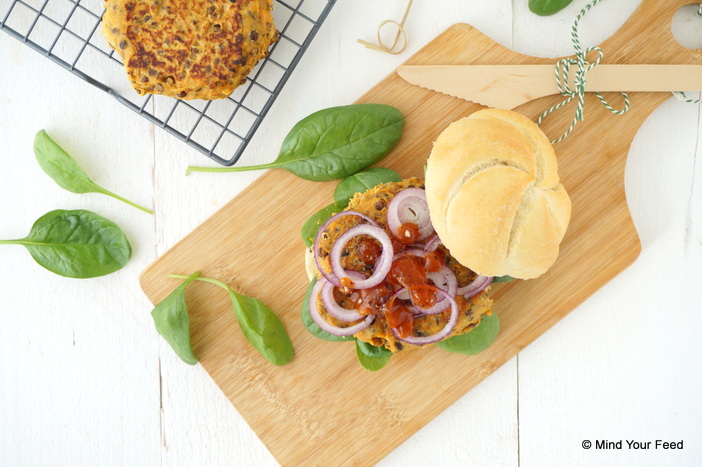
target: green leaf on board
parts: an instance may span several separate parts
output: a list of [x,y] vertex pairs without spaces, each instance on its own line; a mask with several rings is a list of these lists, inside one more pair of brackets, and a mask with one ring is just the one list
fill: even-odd
[[515,280],[514,278],[508,275],[504,275],[506,276],[499,276],[493,277],[492,282],[493,283],[498,283],[511,282]]
[[348,204],[348,200],[331,203],[324,207],[309,217],[302,227],[301,232],[302,239],[306,247],[310,247],[314,244],[315,238],[319,229],[331,216],[344,210]]
[[373,167],[349,176],[340,181],[334,193],[334,198],[336,202],[344,201],[348,202],[355,194],[364,192],[381,184],[391,182],[400,182],[402,179],[398,173],[390,169],[382,167]]
[[352,104],[352,105],[323,109],[308,116],[294,126],[283,141],[278,157],[274,162],[259,165],[239,167],[188,167],[186,174],[193,172],[235,172],[275,168],[285,169],[301,178],[313,181],[326,181],[343,178],[353,174],[373,164],[383,158],[396,146],[400,139],[405,120],[401,112],[392,106],[380,104]]
[[199,276],[200,272],[196,272],[187,277],[185,281],[177,287],[163,300],[155,307],[151,313],[155,324],[156,329],[159,333],[169,344],[180,358],[186,363],[194,366],[198,361],[193,352],[190,337],[190,323],[189,316],[185,300],[185,288]]
[[[376,347],[356,339],[356,353],[359,363],[367,370],[372,371],[376,371],[384,367],[390,360],[392,356],[392,352],[382,347]],[[369,347],[376,349],[384,349],[386,352],[371,350]]]
[[474,355],[479,353],[486,349],[494,340],[497,336],[500,328],[498,316],[494,313],[488,316],[483,316],[479,325],[469,332],[465,334],[455,336],[443,341],[436,343],[436,346],[445,350],[451,352],[469,355]]
[[[197,276],[195,280],[209,283],[217,286],[228,292],[239,326],[248,342],[265,358],[270,362],[276,365],[283,365],[291,361],[294,355],[292,343],[284,326],[276,314],[258,299],[238,293],[225,283],[216,279]],[[173,278],[185,278],[188,276],[176,275],[169,275]]]

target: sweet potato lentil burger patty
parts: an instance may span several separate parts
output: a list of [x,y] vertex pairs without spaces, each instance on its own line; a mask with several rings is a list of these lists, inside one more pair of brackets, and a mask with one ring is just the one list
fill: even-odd
[[[415,178],[379,185],[363,193],[357,193],[349,203],[347,210],[353,210],[369,216],[393,238],[387,222],[387,206],[396,194],[406,188],[424,188],[423,182]],[[487,289],[468,299],[458,295],[455,299],[459,309],[458,322],[449,337],[466,333],[479,324],[483,316],[490,313],[491,300],[488,296]],[[393,352],[421,347],[401,341],[396,337],[383,313],[379,313],[371,325],[354,335],[358,339],[378,347],[384,346]],[[325,271],[331,271],[330,253],[334,243],[339,236],[350,228],[364,222],[356,216],[344,216],[329,225],[326,231],[322,235],[319,247],[320,262]],[[420,337],[435,334],[445,326],[450,316],[450,308],[440,313],[417,317],[413,320],[411,332],[413,336]],[[374,265],[365,263],[359,256],[359,246],[364,240],[363,235],[352,239],[343,250],[341,264],[347,270],[358,271],[370,277]],[[460,288],[472,282],[476,276],[474,272],[458,263],[441,244],[438,249],[443,255],[444,263],[456,276]],[[325,310],[322,300],[318,298],[318,307],[321,317],[329,323],[339,327],[345,327],[350,324],[336,319]],[[338,302],[345,308],[354,308],[350,298],[337,295]]]
[[214,99],[227,97],[242,83],[260,59],[267,56],[269,46],[279,38],[272,16],[272,0],[106,0],[102,31],[109,45],[122,57],[129,80],[138,94],[154,93],[184,99]]

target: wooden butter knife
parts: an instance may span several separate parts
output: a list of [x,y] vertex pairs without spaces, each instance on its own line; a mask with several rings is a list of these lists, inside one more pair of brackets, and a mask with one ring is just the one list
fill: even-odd
[[[555,73],[555,65],[446,65],[402,66],[398,68],[398,74],[409,83],[490,107],[512,109],[532,100],[548,95],[559,94]],[[616,65],[600,64],[589,71],[586,75],[586,92],[637,92],[702,91],[702,65]],[[570,66],[571,83],[576,67]]]

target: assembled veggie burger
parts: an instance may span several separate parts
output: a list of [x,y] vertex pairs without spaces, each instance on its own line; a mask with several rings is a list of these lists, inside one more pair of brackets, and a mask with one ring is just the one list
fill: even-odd
[[392,352],[409,350],[467,335],[492,313],[488,287],[497,275],[531,280],[544,273],[555,261],[570,218],[571,202],[559,180],[555,153],[546,136],[532,121],[513,111],[486,108],[452,124],[437,138],[427,163],[425,182],[415,178],[381,184],[353,197],[345,210],[334,215],[320,226],[311,250],[308,271],[317,278],[308,299],[309,315],[321,330],[334,336],[351,336],[365,344]]

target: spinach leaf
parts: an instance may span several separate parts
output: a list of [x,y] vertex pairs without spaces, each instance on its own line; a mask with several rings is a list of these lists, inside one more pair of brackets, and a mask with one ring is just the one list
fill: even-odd
[[[392,356],[392,352],[382,347],[376,347],[356,339],[356,353],[359,363],[367,370],[372,371],[376,371],[384,367],[389,361]],[[383,349],[385,352],[377,350],[373,349]]]
[[237,320],[244,335],[251,345],[269,361],[275,365],[284,365],[292,360],[294,353],[291,341],[280,319],[258,299],[239,294],[227,287],[235,312]]
[[530,11],[538,15],[543,16],[553,15],[554,14],[568,6],[573,0],[529,0],[529,4],[528,4]]
[[474,355],[479,353],[487,348],[497,336],[500,328],[498,316],[493,312],[491,315],[482,317],[480,324],[471,331],[465,334],[455,336],[443,341],[436,343],[436,346],[445,350],[451,352],[469,355]]
[[190,276],[153,309],[151,313],[158,333],[167,341],[179,357],[186,363],[194,366],[198,361],[194,354],[191,346],[189,325],[190,323],[188,312],[185,300],[185,288],[199,276],[200,272],[195,272]]
[[493,278],[492,283],[496,283],[511,282],[515,280],[514,278],[508,275],[504,275],[506,276],[498,276]]
[[45,130],[41,130],[35,135],[34,146],[34,150],[37,161],[43,170],[61,187],[71,192],[80,194],[85,193],[99,193],[107,195],[119,200],[148,213],[153,213],[152,211],[123,198],[101,187],[92,181],[71,156],[67,153],[49,137]]
[[[292,360],[294,353],[293,347],[289,337],[280,319],[258,299],[239,294],[226,284],[216,279],[197,276],[195,280],[206,282],[217,286],[227,291],[230,297],[238,323],[245,337],[253,347],[269,361],[276,365],[283,365]],[[175,278],[184,278],[188,276],[174,275],[168,276]]]
[[337,202],[344,201],[348,202],[357,192],[364,192],[380,184],[390,182],[400,182],[402,179],[398,173],[390,169],[382,167],[375,167],[359,172],[343,179],[338,185],[334,193],[334,198]]
[[396,146],[400,139],[405,120],[400,111],[391,106],[379,104],[356,104],[330,108],[313,113],[299,122],[293,127],[284,140],[277,159],[272,163],[242,167],[188,167],[186,174],[193,171],[204,172],[233,172],[274,168],[285,169],[304,179],[315,181],[326,181],[343,178],[359,171],[382,159]]
[[392,352],[383,346],[378,347],[368,343],[358,340],[357,341],[357,346],[363,354],[371,358],[378,358],[388,356],[392,356]]
[[17,244],[26,247],[36,262],[45,268],[62,276],[76,278],[89,278],[105,275],[121,269],[131,257],[131,247],[123,231],[113,222],[93,212],[85,210],[55,210],[47,213],[36,221],[25,239],[0,240],[0,244]]
[[333,215],[342,211],[348,206],[348,200],[342,200],[329,204],[312,215],[302,226],[301,233],[304,244],[309,248],[314,244],[314,240],[321,225]]
[[310,283],[303,301],[302,306],[301,316],[303,324],[310,333],[316,337],[323,340],[336,342],[354,340],[353,336],[335,336],[321,329],[313,320],[310,314],[309,307],[309,299],[313,288],[317,281],[315,277]]

